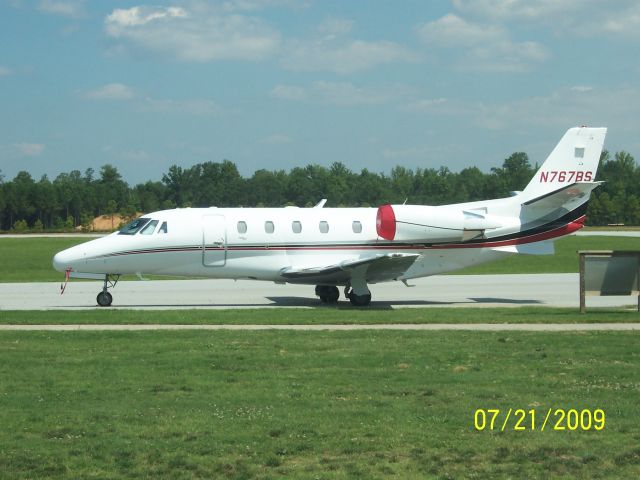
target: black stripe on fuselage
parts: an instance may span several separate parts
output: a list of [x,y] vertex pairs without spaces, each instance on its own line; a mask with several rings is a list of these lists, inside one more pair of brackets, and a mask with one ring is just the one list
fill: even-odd
[[585,215],[588,202],[560,217],[544,224],[509,234],[481,239],[476,239],[460,242],[439,242],[425,243],[384,241],[360,242],[326,243],[320,243],[244,244],[235,244],[219,247],[207,246],[204,250],[202,245],[163,247],[131,250],[111,253],[98,256],[93,258],[103,258],[139,254],[180,252],[213,251],[225,250],[230,251],[265,250],[347,250],[370,249],[426,249],[446,245],[467,245],[471,247],[477,247],[483,244],[514,240],[544,233],[561,228],[577,220]]

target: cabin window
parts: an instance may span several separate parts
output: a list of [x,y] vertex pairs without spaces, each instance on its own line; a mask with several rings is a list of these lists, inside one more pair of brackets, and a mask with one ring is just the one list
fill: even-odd
[[158,223],[158,220],[153,220],[150,222],[145,226],[144,226],[140,232],[140,234],[145,235],[149,235],[153,234]]
[[157,233],[168,233],[168,232],[167,221],[163,222]]
[[358,233],[358,234],[362,232],[362,225],[360,221],[353,221],[352,224],[352,229],[354,233]]
[[118,234],[123,235],[134,235],[144,227],[150,220],[149,218],[139,218],[134,220],[125,226],[121,229],[120,229]]
[[329,232],[329,225],[327,221],[320,221],[319,224],[319,229],[321,233],[325,234]]
[[274,233],[275,227],[274,228],[274,223],[271,221],[266,221],[265,224],[265,232],[269,234],[270,234]]
[[292,231],[297,234],[301,233],[302,229],[302,226],[300,221],[293,221],[292,224]]
[[247,225],[245,221],[238,221],[237,224],[237,230],[239,234],[245,234],[247,231]]

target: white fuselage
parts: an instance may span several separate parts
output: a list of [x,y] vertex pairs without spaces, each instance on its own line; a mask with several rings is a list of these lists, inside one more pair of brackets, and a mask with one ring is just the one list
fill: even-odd
[[[281,270],[291,267],[299,269],[330,265],[377,256],[382,253],[398,252],[420,254],[415,263],[398,280],[437,274],[504,257],[508,252],[476,246],[448,248],[444,245],[428,247],[423,244],[410,244],[385,241],[376,232],[376,208],[286,208],[189,208],[156,212],[143,216],[158,221],[152,232],[140,231],[133,235],[123,235],[118,232],[71,248],[56,255],[54,262],[55,269],[92,274],[147,274],[215,278],[252,279],[282,282]],[[498,215],[510,199],[458,205],[459,209],[476,207],[480,203],[484,208],[494,206]],[[520,220],[511,218],[507,230],[514,231],[520,227]],[[303,280],[286,280],[297,283],[308,283]],[[166,222],[166,228],[161,231],[160,226]]]

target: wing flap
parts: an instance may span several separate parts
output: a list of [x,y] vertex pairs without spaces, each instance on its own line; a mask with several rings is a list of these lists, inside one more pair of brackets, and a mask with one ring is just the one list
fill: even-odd
[[364,269],[367,282],[373,283],[386,280],[392,280],[401,277],[420,255],[418,254],[390,253],[362,259],[344,261],[333,265],[319,267],[303,268],[288,267],[280,271],[281,277],[292,283],[321,283],[340,284],[348,282],[354,269]]

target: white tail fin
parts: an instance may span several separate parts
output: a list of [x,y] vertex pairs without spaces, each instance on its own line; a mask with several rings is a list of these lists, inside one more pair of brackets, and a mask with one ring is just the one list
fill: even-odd
[[575,127],[568,130],[524,190],[522,194],[525,200],[529,200],[540,197],[575,183],[586,182],[594,182],[607,129],[601,128]]

